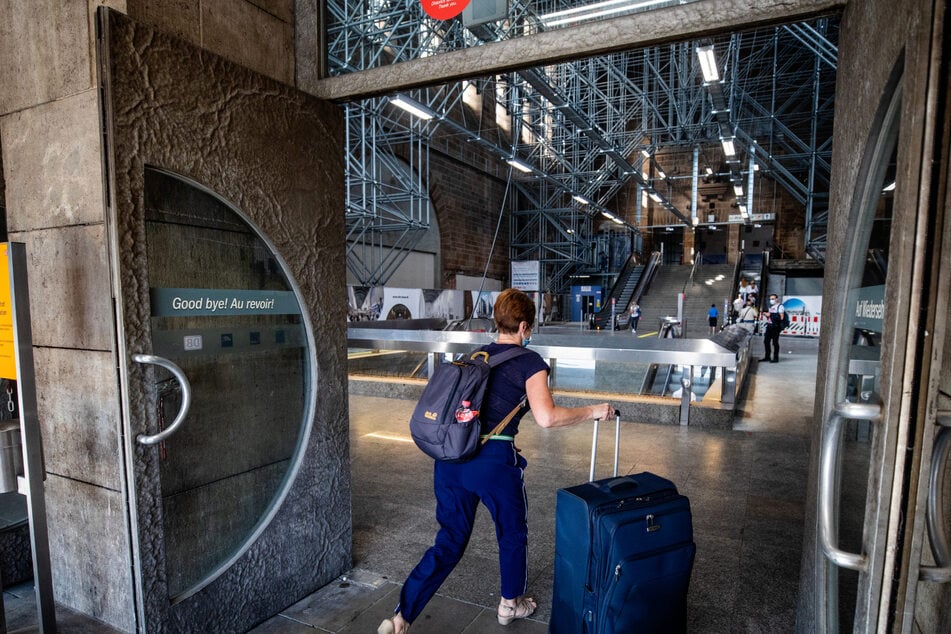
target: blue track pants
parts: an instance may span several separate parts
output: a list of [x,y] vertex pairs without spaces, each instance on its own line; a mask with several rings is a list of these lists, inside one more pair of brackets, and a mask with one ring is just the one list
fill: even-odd
[[462,557],[471,535],[477,506],[480,501],[487,507],[495,523],[499,552],[502,597],[512,599],[524,594],[527,587],[527,504],[522,471],[527,463],[515,450],[512,441],[489,440],[472,461],[461,463],[434,462],[434,490],[436,498],[436,518],[440,526],[433,546],[429,548],[405,582],[397,610],[410,624],[420,615],[425,606]]

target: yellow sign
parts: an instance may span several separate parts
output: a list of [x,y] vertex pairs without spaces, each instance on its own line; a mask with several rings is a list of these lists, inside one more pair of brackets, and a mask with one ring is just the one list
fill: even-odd
[[0,243],[0,378],[16,380],[16,345],[13,326],[13,315],[11,295],[8,243]]

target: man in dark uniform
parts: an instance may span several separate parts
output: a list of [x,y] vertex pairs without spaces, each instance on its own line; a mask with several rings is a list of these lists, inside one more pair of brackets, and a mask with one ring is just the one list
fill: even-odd
[[[772,293],[769,297],[768,320],[765,331],[764,338],[765,357],[760,361],[778,362],[779,358],[779,335],[783,328],[783,324],[785,316],[785,310],[782,304],[778,300],[778,296]],[[771,355],[771,344],[772,346],[772,358]]]

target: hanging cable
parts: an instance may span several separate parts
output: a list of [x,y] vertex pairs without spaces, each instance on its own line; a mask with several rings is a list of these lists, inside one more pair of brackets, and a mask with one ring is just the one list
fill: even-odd
[[500,229],[503,216],[512,180],[513,171],[513,167],[509,165],[505,189],[499,211],[496,227],[493,238],[487,257],[479,289],[472,307],[472,311],[470,314],[470,319],[474,319],[476,309],[479,300],[484,289],[488,268],[492,258]]

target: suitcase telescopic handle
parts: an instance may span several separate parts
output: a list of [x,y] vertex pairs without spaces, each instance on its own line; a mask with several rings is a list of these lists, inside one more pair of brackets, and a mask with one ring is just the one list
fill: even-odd
[[[595,477],[595,471],[597,452],[597,446],[599,431],[599,425],[600,419],[594,418],[593,433],[590,468],[589,477],[589,481],[594,481]],[[616,477],[618,472],[619,452],[620,418],[620,412],[616,409],[614,413],[616,421],[614,460],[613,476]]]

